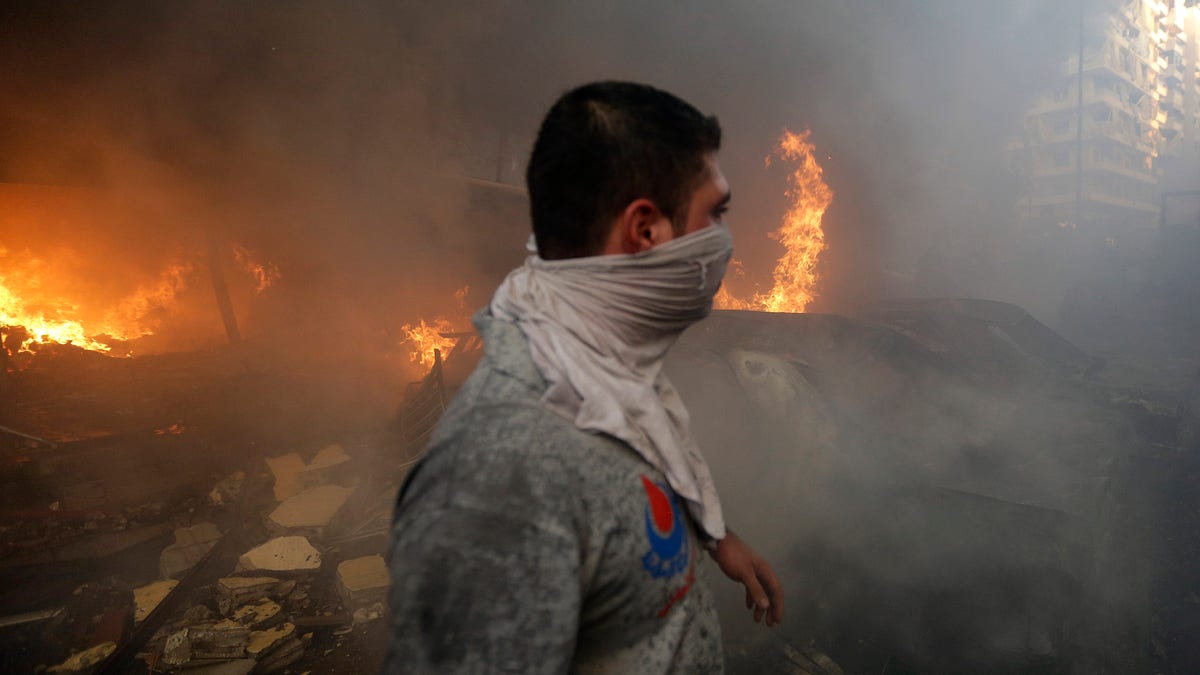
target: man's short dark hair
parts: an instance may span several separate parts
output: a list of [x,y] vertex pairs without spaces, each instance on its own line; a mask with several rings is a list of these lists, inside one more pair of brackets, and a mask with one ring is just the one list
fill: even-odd
[[639,198],[649,198],[680,231],[686,219],[689,197],[707,174],[706,155],[719,149],[722,133],[716,117],[706,116],[676,96],[644,84],[608,81],[585,85],[567,92],[551,107],[540,128],[527,169],[527,179],[533,228],[540,256],[548,260],[598,255],[608,236],[612,222],[629,203]]

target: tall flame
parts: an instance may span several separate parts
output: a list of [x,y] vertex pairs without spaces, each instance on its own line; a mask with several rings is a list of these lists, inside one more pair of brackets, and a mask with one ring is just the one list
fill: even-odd
[[823,179],[823,170],[814,157],[815,145],[810,141],[811,130],[796,134],[786,129],[774,153],[784,160],[798,164],[789,177],[787,195],[792,204],[784,217],[782,226],[770,235],[784,246],[785,253],[777,262],[773,275],[774,287],[766,294],[756,293],[749,301],[736,298],[724,286],[713,301],[718,309],[749,309],[773,312],[803,313],[814,298],[818,277],[816,269],[820,253],[826,248],[822,223],[823,217],[835,195]]

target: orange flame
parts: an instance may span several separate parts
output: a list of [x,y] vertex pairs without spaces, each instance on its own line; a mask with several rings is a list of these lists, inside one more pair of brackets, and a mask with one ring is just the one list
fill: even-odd
[[277,265],[271,262],[261,263],[257,262],[254,254],[249,249],[234,243],[233,250],[236,261],[256,282],[256,293],[260,294],[273,285],[273,283],[281,278],[281,274]]
[[[416,326],[404,324],[401,329],[405,336],[405,341],[411,344],[414,350],[410,352],[410,360],[424,366],[432,367],[435,360],[434,351],[440,351],[442,358],[446,358],[457,342],[458,338],[445,336],[457,332],[451,321],[443,317],[436,317],[430,325],[422,318]],[[453,295],[460,311],[466,308],[466,299],[471,286],[465,285],[455,291]]]
[[[6,275],[0,275],[0,333],[5,334],[3,347],[10,356],[20,352],[32,352],[35,345],[52,343],[70,344],[84,349],[107,353],[112,351],[112,343],[123,342],[153,334],[164,318],[173,308],[176,295],[188,287],[192,266],[178,263],[168,266],[155,283],[143,285],[106,311],[88,314],[96,320],[82,318],[81,307],[70,295],[55,288],[55,283],[62,281],[61,276],[41,259],[32,258],[19,265],[14,263],[6,265]],[[8,251],[0,249],[0,257],[6,256]]]
[[454,332],[454,327],[446,318],[436,318],[431,326],[424,319],[420,320],[418,325],[405,324],[402,328],[406,340],[412,344],[414,349],[409,356],[411,360],[421,365],[432,367],[435,359],[434,352],[439,350],[443,358],[447,355],[456,342],[456,338],[446,337],[442,334]]
[[750,301],[735,298],[724,286],[714,300],[714,307],[721,309],[749,309],[773,312],[803,312],[814,298],[818,277],[816,271],[819,255],[826,248],[822,226],[823,217],[835,195],[822,178],[823,170],[814,157],[815,146],[810,140],[810,129],[796,135],[786,129],[775,152],[781,159],[799,163],[789,177],[789,187],[786,194],[792,202],[781,227],[769,235],[783,245],[785,253],[777,262],[773,275],[774,285],[770,292],[763,294],[756,293]]

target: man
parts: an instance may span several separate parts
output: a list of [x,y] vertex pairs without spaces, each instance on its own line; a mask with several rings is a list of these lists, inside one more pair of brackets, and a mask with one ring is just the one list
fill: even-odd
[[662,370],[665,353],[684,329],[708,314],[733,248],[724,220],[731,193],[717,161],[721,132],[717,121],[664,91],[633,83],[601,82],[569,91],[547,112],[526,172],[537,255],[510,274],[475,320],[487,354],[440,420],[426,456],[401,491],[391,540],[391,637],[386,672],[558,672],[667,673],[721,672],[723,665],[719,625],[708,591],[695,577],[705,548],[727,576],[743,584],[754,619],[772,625],[782,620],[783,594],[770,566],[727,529],[708,469],[688,431],[687,411]]

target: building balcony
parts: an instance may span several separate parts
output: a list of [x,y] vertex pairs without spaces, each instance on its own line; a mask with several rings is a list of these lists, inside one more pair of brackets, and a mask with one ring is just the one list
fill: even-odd
[[[1134,200],[1129,199],[1094,189],[1085,187],[1082,194],[1082,199],[1086,214],[1088,210],[1096,211],[1097,207],[1107,210],[1113,210],[1123,213],[1143,215],[1157,215],[1159,211],[1159,206],[1153,202]],[[1027,202],[1030,207],[1074,207],[1076,196],[1074,190],[1054,194],[1028,197]]]
[[1084,161],[1084,173],[1107,173],[1133,179],[1151,185],[1156,184],[1157,180],[1151,169],[1132,168],[1112,160],[1095,159]]

